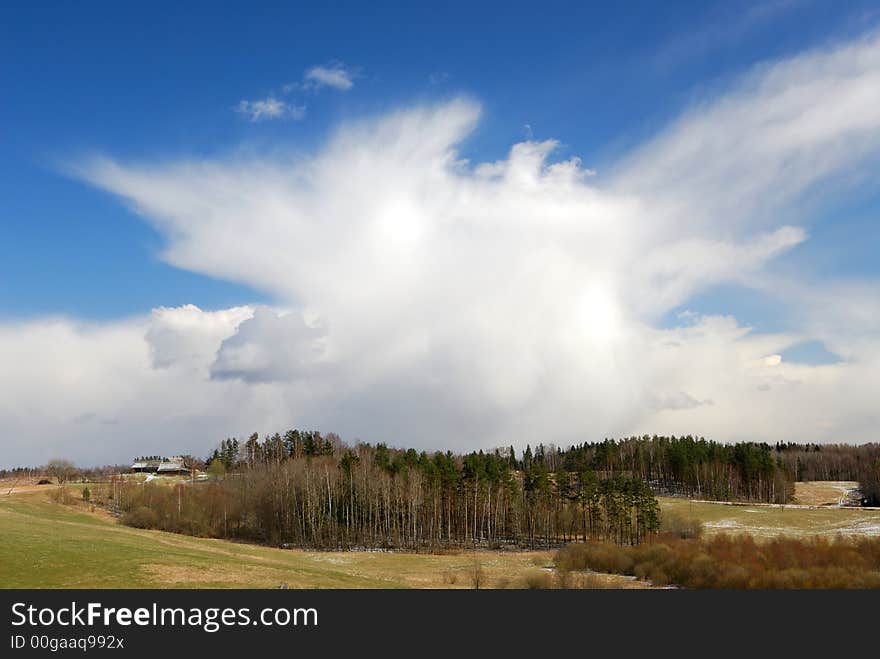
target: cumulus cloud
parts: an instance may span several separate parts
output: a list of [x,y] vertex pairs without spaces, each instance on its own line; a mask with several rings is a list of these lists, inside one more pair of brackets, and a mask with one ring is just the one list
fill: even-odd
[[252,318],[256,312],[255,308],[246,306],[216,311],[203,311],[194,305],[190,304],[181,307],[173,308],[162,307],[153,310],[150,323],[145,338],[149,346],[153,366],[157,368],[184,367],[199,368],[212,360],[225,340],[234,335],[242,322]]
[[[226,437],[232,428],[253,427],[268,430],[287,422],[285,407],[272,392],[254,391],[240,381],[211,380],[206,373],[215,357],[206,349],[190,350],[194,336],[201,333],[209,347],[220,345],[216,314],[192,308],[172,309],[118,321],[93,324],[62,318],[0,324],[0,382],[5,394],[0,399],[0,417],[4,431],[4,465],[38,464],[58,455],[68,457],[80,464],[99,464],[129,461],[135,454],[192,452],[201,456],[216,439]],[[153,338],[167,331],[172,315],[188,316],[186,324],[178,326],[179,346],[175,346],[171,334],[165,333],[161,341],[166,359],[176,354],[181,360],[162,366],[156,365]]]
[[264,99],[251,101],[242,99],[235,108],[236,112],[244,115],[252,122],[260,122],[266,120],[286,118],[296,120],[305,118],[306,107],[301,105],[293,105],[270,96]]
[[[11,359],[17,367],[0,373],[0,386],[13,393],[0,402],[0,419],[23,437],[99,437],[134,448],[156,425],[197,453],[218,437],[297,424],[336,430],[346,437],[438,448],[577,441],[634,432],[700,433],[720,439],[868,440],[874,437],[880,359],[874,282],[805,283],[809,274],[768,285],[768,292],[785,298],[793,330],[763,335],[726,316],[684,315],[677,327],[661,327],[660,318],[716,284],[767,285],[767,265],[809,237],[798,221],[829,182],[847,175],[880,151],[880,41],[873,37],[758,68],[720,96],[695,107],[604,175],[594,176],[577,158],[559,159],[556,141],[524,141],[495,163],[463,161],[458,149],[480,120],[481,107],[471,99],[419,106],[344,124],[313,154],[125,164],[104,157],[79,164],[79,176],[123,199],[167,238],[164,259],[177,267],[248,284],[276,298],[277,305],[205,312],[195,307],[157,310],[147,317],[88,327],[69,321],[34,321],[26,327],[0,326],[0,359]],[[807,340],[820,340],[844,360],[835,364],[809,365],[766,360]],[[121,420],[111,431],[91,422],[70,423],[84,413]],[[22,415],[35,408],[45,411],[39,428],[29,428]],[[37,455],[39,444],[22,444],[19,455]]]
[[325,330],[320,325],[309,324],[300,313],[279,313],[267,308],[257,308],[250,318],[238,325],[236,332],[222,342],[211,368],[211,376],[222,378],[240,378],[246,381],[261,382],[295,380],[318,375],[324,353]]

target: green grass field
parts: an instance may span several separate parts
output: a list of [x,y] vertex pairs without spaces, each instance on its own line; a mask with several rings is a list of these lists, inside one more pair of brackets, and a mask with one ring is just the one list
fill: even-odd
[[[518,586],[517,579],[552,562],[552,552],[505,553],[485,552],[442,555],[351,552],[301,552],[128,528],[105,515],[92,513],[82,506],[63,505],[50,501],[46,491],[0,496],[0,584],[6,588],[276,588],[285,583],[291,588],[472,588],[475,563],[479,563],[483,576],[483,587]],[[610,581],[626,582],[611,576]]]
[[[92,512],[83,505],[61,505],[50,500],[51,485],[41,489],[0,496],[0,583],[5,588],[276,588],[284,584],[291,588],[472,588],[475,565],[479,564],[483,587],[524,587],[540,568],[551,564],[553,552],[466,552],[444,555],[353,552],[302,552],[129,528],[102,512]],[[880,535],[880,512],[840,509],[799,509],[718,505],[671,498],[660,498],[661,508],[686,517],[696,517],[705,524],[707,533],[746,532],[762,537],[786,533],[799,536],[844,533]],[[637,587],[641,584],[623,577],[602,575],[602,581],[593,580],[592,587]]]
[[711,503],[695,502],[680,498],[658,497],[662,512],[673,512],[682,517],[696,519],[703,523],[704,532],[709,535],[719,533],[748,533],[759,538],[776,536],[784,534],[799,537],[818,535],[834,536],[838,534],[880,536],[880,510],[864,510],[844,508],[801,508],[766,506],[736,506]]

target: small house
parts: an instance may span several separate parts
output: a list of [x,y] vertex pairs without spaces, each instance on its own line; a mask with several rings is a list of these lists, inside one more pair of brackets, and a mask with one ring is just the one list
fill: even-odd
[[186,467],[184,458],[178,457],[142,460],[137,460],[133,462],[130,468],[130,473],[149,473],[159,475],[188,475],[191,471]]
[[158,466],[157,473],[159,475],[188,475],[190,471],[181,459],[172,458],[170,460],[163,462]]
[[129,470],[133,473],[156,473],[162,463],[160,460],[147,460],[145,461],[134,461]]

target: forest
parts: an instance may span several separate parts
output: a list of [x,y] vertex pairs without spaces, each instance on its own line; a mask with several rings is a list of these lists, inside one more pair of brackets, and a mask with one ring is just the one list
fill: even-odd
[[657,532],[661,522],[655,494],[674,494],[707,499],[788,502],[796,477],[867,481],[880,467],[880,447],[875,444],[860,446],[739,443],[730,445],[689,437],[640,437],[581,444],[565,449],[540,445],[517,454],[513,447],[459,454],[392,448],[383,443],[346,445],[336,434],[291,430],[261,437],[255,432],[245,441],[225,439],[204,461],[211,479],[195,487],[132,483],[118,478],[105,495],[126,524],[209,537],[234,538],[272,545],[316,549],[394,549],[432,551],[458,547],[552,547],[577,539],[636,546]]
[[774,503],[787,503],[792,499],[795,481],[828,480],[858,481],[867,505],[880,505],[880,444],[874,443],[860,445],[779,443],[775,444],[746,442],[726,444],[690,436],[678,437],[646,436],[577,445],[565,450],[552,450],[550,466],[576,472],[588,468],[609,476],[621,473],[647,481],[657,494],[674,494],[710,500],[733,500]]
[[872,443],[856,446],[844,444],[818,444],[806,445],[789,443],[785,444],[779,443],[775,449],[780,461],[793,480],[800,481],[831,480],[847,480],[859,482],[860,490],[863,496],[863,505],[880,506],[880,444]]
[[[859,481],[867,505],[880,505],[880,444],[874,443],[860,445],[832,444],[763,443],[745,442],[727,444],[690,436],[644,436],[574,445],[564,449],[551,445],[527,446],[518,458],[513,446],[493,451],[493,456],[506,458],[511,470],[522,473],[524,478],[541,473],[585,475],[593,471],[601,481],[620,476],[646,481],[656,494],[671,494],[711,500],[732,500],[786,504],[792,498],[795,481],[834,480]],[[243,463],[249,467],[281,458],[334,454],[343,444],[337,435],[291,430],[283,435],[267,435],[261,443],[257,434],[252,435],[242,448],[235,439],[225,440],[205,461],[221,460],[228,470]],[[409,455],[411,459],[414,452],[396,451],[397,456]],[[477,460],[482,453],[473,453],[470,460]]]
[[636,544],[659,528],[659,506],[647,482],[620,474],[601,478],[591,469],[577,474],[559,470],[551,473],[540,450],[523,464],[506,451],[476,452],[464,455],[419,452],[363,443],[348,448],[335,436],[294,430],[260,440],[255,433],[242,445],[236,439],[224,440],[206,462],[210,481],[196,487],[141,484],[116,478],[106,495],[127,524],[204,536],[243,539],[272,545],[319,549],[394,549],[434,551],[452,547],[546,547],[577,539]]

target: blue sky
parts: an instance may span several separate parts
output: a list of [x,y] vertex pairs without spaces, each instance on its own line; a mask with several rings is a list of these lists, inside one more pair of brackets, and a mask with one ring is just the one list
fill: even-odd
[[[145,418],[173,437],[190,436],[193,452],[216,437],[300,422],[363,437],[432,446],[505,443],[516,428],[562,442],[629,432],[694,432],[722,438],[796,439],[777,430],[791,419],[769,415],[743,430],[730,426],[743,406],[790,409],[827,399],[826,387],[855,391],[878,358],[876,317],[880,242],[880,134],[869,99],[880,16],[876,3],[773,0],[767,2],[445,3],[440,9],[397,3],[271,4],[249,3],[87,3],[5,3],[0,14],[0,355],[11,355],[36,390],[86,391],[33,434],[59,436],[78,447],[100,438],[84,459],[124,458],[131,445],[113,449],[121,432],[143,442]],[[867,441],[876,414],[850,394],[847,415],[830,405],[802,423],[810,438]],[[64,440],[31,442],[22,430],[20,460],[39,461],[61,452]],[[23,396],[0,421],[17,428],[16,414],[42,403]],[[175,452],[179,438],[135,453]],[[618,372],[650,362],[652,371],[632,378]],[[173,411],[164,392],[191,391]],[[127,399],[99,393],[117,387],[122,377]],[[688,351],[677,357],[664,351],[674,344]],[[610,378],[616,394],[599,393]]]
[[[309,149],[343,118],[382,111],[407,102],[445,98],[464,91],[482,102],[486,118],[463,147],[464,154],[481,161],[501,157],[512,143],[530,135],[561,140],[563,153],[578,153],[596,167],[645,138],[703,91],[763,60],[864,31],[878,15],[874,3],[788,2],[762,3],[545,3],[537,11],[532,3],[453,3],[440,10],[401,7],[399,3],[343,3],[307,8],[300,6],[254,8],[253,3],[231,3],[218,12],[212,3],[156,3],[140,9],[115,3],[62,4],[6,3],[0,25],[0,53],[5,102],[0,109],[0,213],[6,238],[0,245],[0,309],[5,317],[58,312],[100,319],[190,301],[208,308],[267,299],[260,291],[171,268],[156,258],[163,238],[114,199],[63,174],[66,159],[98,151],[133,160],[216,154],[246,146],[257,149],[283,142]],[[340,60],[360,73],[350,94],[306,95],[307,115],[304,121],[249,122],[231,110],[241,99],[277,94],[309,67]],[[876,198],[865,206],[825,224],[818,217],[816,231],[840,244],[846,255],[816,256],[831,276],[838,269],[877,272]],[[869,230],[871,240],[849,245],[850,224]]]

